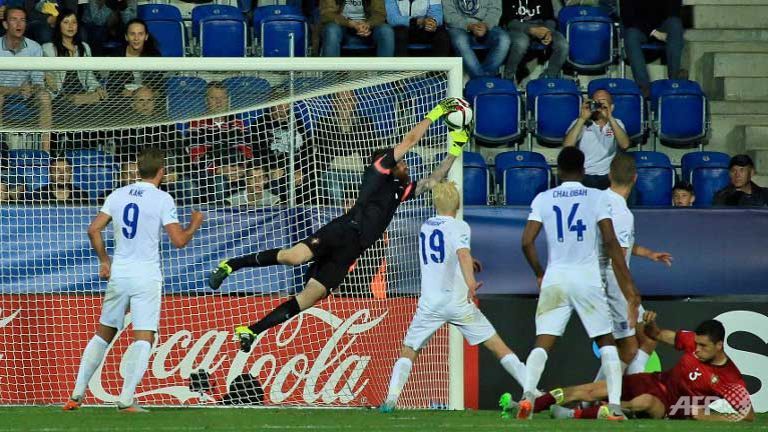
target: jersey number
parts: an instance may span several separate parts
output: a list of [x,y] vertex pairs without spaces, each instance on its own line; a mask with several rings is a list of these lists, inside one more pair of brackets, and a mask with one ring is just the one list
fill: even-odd
[[[429,247],[431,252],[428,257],[435,263],[442,263],[445,258],[445,253],[444,236],[442,230],[434,230],[429,237]],[[427,253],[427,239],[425,233],[421,232],[420,234],[421,254],[425,266],[429,264]]]
[[123,222],[125,226],[121,229],[123,234],[126,239],[130,239],[134,238],[137,232],[137,227],[139,215],[139,208],[137,204],[133,203],[129,203],[124,209],[123,216]]
[[[580,203],[575,203],[571,208],[567,221],[567,227],[570,232],[577,232],[577,241],[583,241],[583,234],[587,228],[581,219],[576,220],[574,225],[574,220]],[[558,242],[564,242],[564,237],[563,214],[561,208],[557,206],[552,206],[556,216],[557,234],[557,238]]]

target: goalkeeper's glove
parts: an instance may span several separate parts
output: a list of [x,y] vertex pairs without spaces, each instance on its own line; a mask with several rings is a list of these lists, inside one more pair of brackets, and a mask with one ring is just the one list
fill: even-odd
[[456,130],[449,131],[449,135],[451,142],[448,152],[451,156],[457,157],[461,156],[463,150],[463,146],[469,141],[470,137],[470,132],[465,128]]
[[454,111],[456,106],[458,103],[455,98],[447,98],[440,101],[425,117],[429,119],[434,123],[436,122],[445,115]]

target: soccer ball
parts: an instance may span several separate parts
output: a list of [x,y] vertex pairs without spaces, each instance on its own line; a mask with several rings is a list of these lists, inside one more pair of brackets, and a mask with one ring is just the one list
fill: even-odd
[[470,125],[473,119],[473,111],[469,103],[465,100],[461,98],[455,98],[458,103],[454,112],[452,112],[445,116],[444,121],[447,127],[452,130],[458,130]]

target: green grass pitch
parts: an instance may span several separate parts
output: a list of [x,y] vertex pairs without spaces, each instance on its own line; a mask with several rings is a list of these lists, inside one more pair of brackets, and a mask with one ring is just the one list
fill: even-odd
[[369,432],[378,431],[412,431],[416,432],[435,431],[445,432],[450,431],[472,432],[487,431],[609,431],[684,432],[729,431],[768,431],[768,414],[760,415],[754,423],[706,423],[690,421],[670,421],[634,420],[618,424],[614,422],[577,420],[550,420],[544,413],[529,422],[501,419],[498,412],[488,411],[397,411],[393,414],[383,415],[374,410],[356,409],[238,409],[174,408],[154,409],[148,414],[122,414],[111,408],[86,407],[76,412],[62,412],[59,407],[2,407],[0,411],[0,432],[11,431],[120,431],[143,432],[186,431],[278,431],[282,430],[355,431]]

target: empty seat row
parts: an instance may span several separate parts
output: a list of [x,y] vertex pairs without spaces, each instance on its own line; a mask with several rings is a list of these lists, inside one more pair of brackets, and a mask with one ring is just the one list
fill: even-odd
[[191,32],[191,43],[189,40],[180,10],[172,4],[142,4],[138,8],[138,17],[145,21],[151,34],[156,38],[162,55],[169,57],[183,57],[191,46],[203,57],[243,57],[249,54],[250,39],[252,40],[257,54],[266,57],[306,56],[308,49],[308,22],[296,6],[263,6],[255,9],[250,29],[246,18],[241,10],[233,6],[212,4],[196,6],[192,11]]
[[[533,80],[528,83],[523,98],[513,82],[504,79],[483,77],[470,80],[464,88],[465,96],[475,108],[475,136],[480,142],[488,144],[507,144],[518,140],[528,133],[531,138],[535,137],[542,145],[555,146],[562,144],[570,124],[578,117],[584,98],[575,82],[567,79],[553,79],[545,78]],[[630,138],[635,142],[641,142],[650,130],[661,142],[671,146],[682,146],[703,142],[708,130],[707,99],[698,83],[688,80],[659,80],[652,83],[650,102],[646,101],[636,84],[632,80],[616,78],[604,78],[591,81],[586,92],[590,95],[599,90],[607,90],[612,96],[615,108],[612,115],[623,122]]]
[[[542,154],[526,151],[511,151],[496,154],[493,171],[499,194],[499,204],[512,205],[528,205],[537,194],[555,185],[551,169]],[[675,168],[665,154],[658,152],[637,151],[629,153],[635,158],[638,172],[638,179],[635,186],[636,206],[670,206],[672,199],[672,189],[676,181]],[[730,158],[727,154],[718,152],[693,152],[685,155],[682,160],[681,179],[693,184],[696,196],[695,207],[709,207],[716,192],[729,184],[728,166]],[[486,205],[494,194],[489,168],[481,154],[472,152],[464,152],[463,187],[463,200],[465,205]]]

